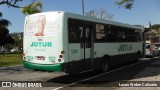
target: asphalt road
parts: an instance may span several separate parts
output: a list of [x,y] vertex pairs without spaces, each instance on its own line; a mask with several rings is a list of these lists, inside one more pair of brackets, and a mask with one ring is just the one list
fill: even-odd
[[[145,68],[151,64],[152,63],[159,60],[159,58],[156,58],[152,59],[143,59],[138,63],[130,64],[129,66],[125,65],[118,66],[114,67],[108,72],[103,74],[96,71],[92,72],[85,73],[78,75],[69,75],[62,72],[46,72],[34,71],[26,69],[25,69],[21,66],[6,68],[4,68],[0,69],[0,81],[45,81],[51,87],[39,88],[0,88],[0,90],[23,90],[29,90],[27,89],[34,90],[45,90],[43,89],[50,90],[73,90],[82,90],[86,89],[95,90],[99,89],[104,90],[113,90],[121,88],[119,86],[119,84],[122,82],[126,82],[130,80],[143,78],[155,76],[157,75],[157,73],[153,74],[143,75],[138,75],[136,78],[135,76],[141,72],[145,70]],[[157,67],[159,67],[158,65]],[[87,87],[89,88],[86,88]]]

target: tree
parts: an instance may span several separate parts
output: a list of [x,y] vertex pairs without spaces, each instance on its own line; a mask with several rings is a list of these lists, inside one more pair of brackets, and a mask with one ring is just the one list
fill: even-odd
[[85,14],[85,15],[93,17],[102,19],[107,20],[112,20],[113,19],[113,15],[111,13],[107,12],[107,10],[103,8],[98,9],[97,10],[95,9],[90,11]]
[[[2,4],[8,5],[8,7],[22,8],[22,6],[20,6],[16,3],[18,3],[26,0],[2,0],[1,2],[0,0],[0,5],[4,5]],[[133,5],[135,0],[119,0],[121,1],[117,1],[116,4],[120,6],[125,7],[127,9],[131,9]],[[83,0],[81,1],[83,2]],[[35,0],[33,0],[33,1],[34,1]],[[84,4],[85,3],[83,3],[83,4]],[[83,7],[82,6],[82,8],[83,8]]]
[[[9,7],[22,8],[22,6],[18,6],[20,5],[16,4],[25,0],[2,0],[1,2],[0,0],[0,5],[6,4],[7,6],[8,4],[8,8]],[[119,0],[121,1],[117,1],[116,4],[120,6],[125,7],[127,9],[131,9],[133,5],[135,0]],[[83,0],[81,1],[83,2]],[[33,1],[34,1],[35,0],[33,0]],[[84,4],[85,3],[83,3],[83,4]]]
[[6,4],[6,6],[7,4],[9,8],[10,6],[13,7],[18,8],[22,8],[18,5],[17,4],[17,3],[22,1],[24,0],[2,0],[0,3],[0,5]]
[[14,48],[15,48],[21,51],[22,53],[23,43],[23,35],[22,34],[24,33],[13,33],[12,36],[13,37],[15,41]]
[[7,19],[2,19],[2,13],[0,12],[1,13],[0,26],[0,46],[2,46],[8,43],[13,44],[14,44],[14,40],[9,34],[8,26],[11,25],[10,21],[6,20]]
[[122,7],[126,7],[124,8],[131,10],[131,7],[132,9],[135,1],[136,0],[119,0],[121,1],[117,1],[116,4]]
[[[158,42],[160,41],[160,24],[155,24],[153,25],[152,25],[148,31],[146,33],[146,38],[151,41]],[[152,40],[155,39],[157,40]]]
[[0,17],[2,20],[2,15],[3,15],[0,11]]
[[30,15],[31,14],[38,13],[42,11],[42,6],[41,2],[33,2],[32,4],[25,6],[21,8],[23,14],[26,14],[24,15],[29,14]]

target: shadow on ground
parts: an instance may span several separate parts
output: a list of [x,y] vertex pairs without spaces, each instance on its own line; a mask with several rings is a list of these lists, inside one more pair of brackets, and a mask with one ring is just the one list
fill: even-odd
[[[109,73],[89,80],[80,82],[77,84],[84,86],[84,85],[88,87],[88,86],[92,86],[92,88],[95,84],[96,86],[99,85],[103,85],[101,86],[108,84],[109,86],[113,86],[116,82],[117,85],[117,82],[130,80],[131,79],[135,79],[147,77],[156,76],[160,74],[160,72],[150,74],[146,74],[138,76],[139,77],[133,77],[142,71],[147,67],[151,67],[160,68],[160,64],[154,64],[150,64],[154,62],[158,62],[160,63],[159,58],[155,58],[150,60],[149,60],[126,68],[118,70],[114,72]],[[46,82],[49,82],[63,84],[69,84],[75,82],[77,82],[81,80],[101,74],[101,73],[94,71],[93,72],[85,73],[77,75],[66,75],[54,78],[51,79]],[[123,66],[117,66],[119,67],[114,67],[114,69],[115,69]]]

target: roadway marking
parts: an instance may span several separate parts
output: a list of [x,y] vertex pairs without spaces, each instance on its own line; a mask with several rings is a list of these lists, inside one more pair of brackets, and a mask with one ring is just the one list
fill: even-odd
[[122,67],[111,71],[100,74],[92,77],[88,78],[75,82],[74,82],[70,84],[64,85],[64,86],[53,89],[53,90],[57,90],[70,86],[81,82],[90,80],[91,79],[96,78],[100,76],[114,72],[128,67],[133,66],[140,63],[148,61],[150,58],[145,58],[145,60],[135,63]]

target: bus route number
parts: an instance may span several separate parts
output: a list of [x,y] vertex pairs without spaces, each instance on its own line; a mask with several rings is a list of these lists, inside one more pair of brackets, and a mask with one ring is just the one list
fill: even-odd
[[73,54],[77,54],[78,52],[78,50],[76,49],[72,49],[71,52]]

